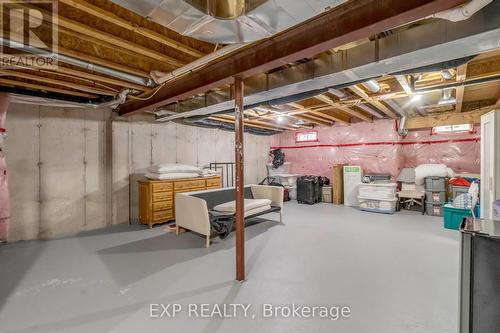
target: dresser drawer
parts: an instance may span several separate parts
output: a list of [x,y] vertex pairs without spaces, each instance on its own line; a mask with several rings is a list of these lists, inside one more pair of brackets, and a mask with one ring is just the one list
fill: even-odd
[[172,191],[172,183],[152,183],[152,191],[155,192],[161,192]]
[[195,180],[185,181],[175,182],[174,186],[174,190],[177,192],[180,191],[184,191],[193,189],[194,190],[204,189],[206,186],[205,179],[200,179],[202,180]]
[[161,202],[154,202],[153,205],[153,212],[163,211],[164,210],[170,209],[174,206],[173,205],[172,201],[165,201]]
[[153,193],[153,202],[164,201],[168,201],[173,199],[173,193],[171,192],[160,192],[156,193]]
[[206,184],[207,188],[216,188],[220,187],[220,178],[216,178],[212,179],[208,179],[206,180]]
[[154,222],[161,221],[166,221],[172,218],[173,218],[173,212],[170,208],[170,210],[166,210],[157,212],[153,212],[153,220]]

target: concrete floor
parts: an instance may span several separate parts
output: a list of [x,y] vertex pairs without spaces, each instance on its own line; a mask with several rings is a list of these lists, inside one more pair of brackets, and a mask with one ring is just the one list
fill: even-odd
[[[105,231],[84,234],[78,237],[47,241],[16,243],[0,247],[0,332],[204,332],[371,332],[397,333],[426,332],[457,332],[459,242],[458,233],[443,229],[441,219],[408,212],[386,215],[361,212],[353,208],[321,204],[310,206],[287,202],[284,215],[285,226],[268,220],[247,227],[247,281],[242,284],[234,282],[234,236],[224,241],[216,240],[209,249],[205,249],[201,238],[189,232],[178,236],[164,232],[162,226],[149,230],[141,227],[121,226]],[[189,319],[184,309],[176,318],[149,318],[150,303],[179,303],[186,307],[191,303],[250,303],[256,317],[230,319],[212,318]],[[292,318],[262,319],[260,308],[263,304],[346,305],[351,307],[351,318],[341,320]]]

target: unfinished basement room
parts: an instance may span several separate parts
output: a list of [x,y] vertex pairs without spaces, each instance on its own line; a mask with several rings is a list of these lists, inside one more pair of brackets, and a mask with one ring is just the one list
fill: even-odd
[[500,0],[0,0],[0,333],[100,333],[165,332],[198,333],[268,332],[327,333],[500,333]]

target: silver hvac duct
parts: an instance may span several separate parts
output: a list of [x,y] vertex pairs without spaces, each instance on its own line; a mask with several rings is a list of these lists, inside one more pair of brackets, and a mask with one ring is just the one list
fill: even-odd
[[0,43],[5,46],[15,48],[21,49],[25,52],[46,57],[82,68],[97,72],[127,81],[145,86],[152,87],[156,86],[155,82],[151,79],[142,77],[116,70],[103,66],[95,64],[68,56],[57,54],[41,49],[25,45],[19,42],[0,37]]
[[112,0],[113,2],[155,22],[186,36],[212,43],[229,44],[250,42],[265,38],[296,25],[339,5],[348,0],[212,0],[145,0],[141,1],[135,0]]
[[398,133],[401,137],[405,137],[408,133],[408,129],[406,127],[407,117],[405,116],[401,116],[403,117],[400,117],[398,129]]

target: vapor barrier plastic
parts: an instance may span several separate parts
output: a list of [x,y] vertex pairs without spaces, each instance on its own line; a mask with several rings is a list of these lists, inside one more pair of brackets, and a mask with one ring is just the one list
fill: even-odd
[[279,148],[283,149],[286,155],[286,161],[292,163],[291,172],[302,174],[311,174],[331,177],[331,166],[335,164],[342,164],[361,165],[366,173],[389,173],[396,178],[403,167],[412,167],[424,163],[441,163],[446,164],[457,172],[479,172],[479,135],[475,133],[465,133],[441,135],[431,135],[430,130],[412,131],[403,139],[396,133],[396,123],[392,120],[380,120],[373,123],[355,123],[350,126],[342,125],[337,125],[327,128],[318,128],[319,143],[295,143],[295,132],[286,132],[272,137],[272,149]]

